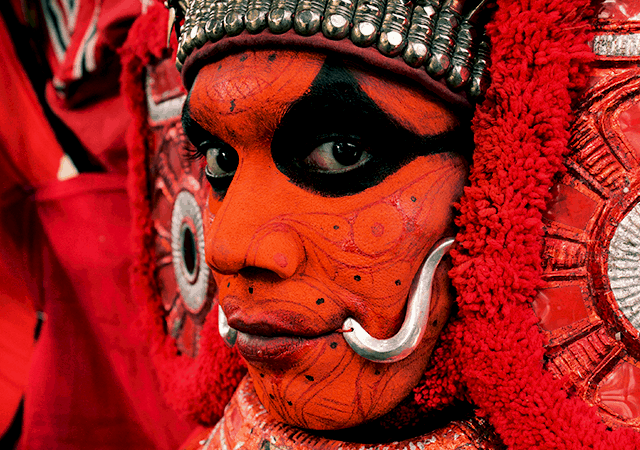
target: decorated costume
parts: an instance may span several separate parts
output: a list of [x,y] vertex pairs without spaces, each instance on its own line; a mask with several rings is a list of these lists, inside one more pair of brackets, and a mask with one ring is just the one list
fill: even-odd
[[[447,112],[468,108],[470,98],[460,92],[466,82],[483,87],[484,45],[469,32],[478,12],[457,2],[419,4],[359,2],[250,3],[193,1],[185,11],[176,59],[189,93],[184,122],[194,146],[204,148],[205,163],[178,158],[185,143],[177,117],[185,97],[167,66],[164,33],[152,33],[168,14],[157,8],[136,23],[126,57],[125,85],[136,120],[131,137],[131,190],[138,238],[137,297],[145,304],[158,367],[175,406],[213,429],[195,433],[191,448],[362,448],[460,448],[637,448],[636,330],[633,325],[636,252],[636,139],[631,127],[636,113],[633,23],[613,3],[592,12],[585,2],[498,2],[485,29],[490,43],[491,84],[476,108],[472,125],[475,143],[469,181],[459,202],[450,276],[457,293],[457,307],[432,351],[425,351],[430,364],[405,401],[359,416],[366,394],[397,396],[392,384],[378,385],[366,370],[386,377],[397,360],[378,349],[363,356],[347,336],[360,324],[380,341],[391,339],[402,324],[395,301],[409,297],[410,280],[393,257],[418,251],[407,259],[412,274],[437,245],[434,236],[447,236],[451,229],[438,229],[437,201],[415,180],[444,189],[455,184],[459,159],[452,155],[445,170],[434,153],[415,157],[382,180],[362,188],[321,184],[295,170],[313,163],[318,179],[336,166],[315,158],[326,142],[298,160],[277,133],[291,119],[290,136],[297,144],[318,117],[299,105],[319,91],[318,108],[334,105],[330,89],[322,90],[334,72],[358,80],[342,93],[377,125],[375,111],[349,94],[359,90],[403,125],[420,133],[456,129]],[[374,88],[399,74],[413,80],[448,103],[432,102],[411,111],[414,118],[430,117],[427,131]],[[336,363],[336,372],[357,373],[366,386],[340,404],[325,383],[332,348],[350,356],[349,348],[367,361],[356,369]],[[276,287],[294,280],[320,279],[323,269],[329,278],[312,286],[321,294],[313,297],[300,287],[290,299]],[[245,356],[250,375],[228,401],[245,369],[235,350],[225,347],[217,330]],[[454,62],[475,62],[462,70],[434,70],[443,52]],[[433,38],[423,61],[401,52]],[[323,331],[324,309],[336,306],[339,321]],[[358,32],[373,27],[377,48],[366,47]],[[373,162],[375,158],[341,163],[343,174]],[[434,224],[427,241],[402,247],[429,225]],[[326,337],[331,336],[315,359],[302,356]],[[440,277],[436,271],[433,298],[446,299]],[[588,45],[592,20],[596,20],[595,59]],[[309,114],[310,122],[297,122],[281,110]],[[252,98],[281,122],[258,115],[241,118],[261,109]],[[422,14],[429,7],[435,8],[432,29]],[[445,301],[435,300],[428,317],[440,319],[438,305]],[[278,86],[291,66],[299,76]],[[361,306],[348,306],[352,294],[365,298]],[[340,428],[341,423],[352,429],[343,433],[312,431]],[[253,133],[269,135],[270,151]],[[208,180],[213,190],[206,203],[202,191]],[[409,103],[412,89],[396,87]],[[291,89],[299,91],[295,101],[284,102]],[[303,53],[304,69],[289,50]],[[379,297],[389,302],[387,309],[376,310]],[[346,322],[341,307],[359,317]],[[428,222],[419,215],[426,207],[433,215]],[[312,202],[292,184],[316,196]],[[352,395],[349,386],[339,388],[339,395]],[[330,64],[327,54],[348,62]],[[326,408],[306,393],[326,399]],[[305,323],[307,309],[318,319]],[[335,110],[340,123],[353,123]],[[436,423],[440,409],[448,420]],[[466,73],[460,86],[455,73]],[[422,163],[424,177],[413,171]],[[397,212],[403,225],[393,227]],[[274,192],[292,202],[277,201]],[[283,76],[274,76],[271,62]],[[302,335],[303,345],[290,340]],[[391,325],[374,320],[384,316]]]

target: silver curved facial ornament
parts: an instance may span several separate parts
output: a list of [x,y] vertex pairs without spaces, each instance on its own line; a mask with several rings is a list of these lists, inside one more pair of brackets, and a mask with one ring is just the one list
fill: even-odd
[[418,271],[410,290],[406,316],[402,326],[396,335],[388,339],[379,340],[373,337],[352,317],[347,318],[343,325],[343,330],[353,330],[343,332],[343,336],[350,347],[359,355],[368,360],[381,363],[391,363],[404,359],[415,350],[423,337],[428,323],[432,288],[432,281],[438,264],[454,242],[454,238],[449,237],[441,240],[436,244]]
[[236,341],[238,331],[235,329],[230,327],[227,320],[226,316],[223,311],[221,306],[218,304],[218,327],[220,335],[224,341],[229,347],[233,347]]

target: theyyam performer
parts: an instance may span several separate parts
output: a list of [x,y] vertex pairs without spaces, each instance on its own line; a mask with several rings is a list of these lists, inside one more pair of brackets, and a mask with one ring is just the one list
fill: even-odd
[[279,449],[640,448],[640,364],[639,317],[640,218],[638,208],[640,141],[634,127],[638,122],[640,6],[630,0],[591,5],[584,1],[299,0],[191,0],[152,5],[132,28],[124,54],[124,88],[135,120],[130,136],[130,190],[138,256],[134,272],[135,297],[143,306],[157,366],[171,404],[202,425],[185,445],[205,449]]

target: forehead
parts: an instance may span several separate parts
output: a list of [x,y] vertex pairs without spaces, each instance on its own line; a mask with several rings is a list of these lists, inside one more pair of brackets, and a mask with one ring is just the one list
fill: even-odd
[[[189,106],[192,117],[204,127],[218,127],[227,118],[234,121],[251,115],[250,123],[260,123],[263,129],[273,128],[290,105],[309,92],[314,84],[327,82],[323,89],[331,89],[331,83],[350,83],[359,88],[383,111],[409,130],[419,135],[437,134],[451,130],[459,123],[455,113],[439,100],[418,86],[409,85],[388,76],[360,68],[346,62],[328,60],[326,55],[310,52],[296,52],[279,49],[250,51],[230,55],[201,69],[190,92]],[[341,73],[348,73],[348,79],[341,79],[321,80],[338,65],[343,69]]]

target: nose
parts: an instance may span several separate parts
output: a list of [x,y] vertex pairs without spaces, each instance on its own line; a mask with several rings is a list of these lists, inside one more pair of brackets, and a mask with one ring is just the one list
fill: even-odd
[[292,207],[284,205],[282,195],[275,201],[259,196],[260,190],[256,191],[245,185],[242,189],[230,189],[209,229],[205,240],[207,262],[213,270],[223,274],[234,274],[247,267],[264,269],[272,272],[284,279],[291,277],[300,269],[306,259],[305,250],[299,234],[288,222],[285,215],[280,213],[280,207],[291,212]]

